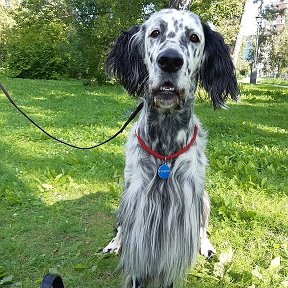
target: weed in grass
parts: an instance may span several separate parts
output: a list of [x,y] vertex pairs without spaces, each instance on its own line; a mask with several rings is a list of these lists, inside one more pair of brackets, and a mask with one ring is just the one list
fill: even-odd
[[[0,246],[0,286],[12,283],[26,287],[38,287],[43,275],[50,271],[57,271],[64,277],[65,285],[70,288],[120,287],[121,279],[117,269],[119,260],[117,256],[99,254],[99,249],[111,240],[116,210],[122,187],[124,162],[123,147],[128,131],[102,148],[91,151],[77,151],[53,142],[33,127],[15,111],[1,93],[0,102],[1,156],[0,179],[0,217],[1,221]],[[287,287],[288,275],[288,211],[287,168],[288,164],[287,143],[287,115],[288,103],[287,90],[276,87],[241,85],[242,99],[240,103],[229,103],[230,109],[214,111],[206,101],[197,101],[195,111],[209,132],[208,137],[207,155],[210,162],[207,175],[206,188],[211,198],[212,207],[209,231],[211,240],[217,249],[217,255],[209,261],[200,256],[185,284],[186,287],[239,287],[262,288]],[[48,81],[5,78],[3,82],[18,104],[50,132],[65,140],[84,146],[100,142],[118,130],[136,104],[117,86],[86,86],[78,81]]]

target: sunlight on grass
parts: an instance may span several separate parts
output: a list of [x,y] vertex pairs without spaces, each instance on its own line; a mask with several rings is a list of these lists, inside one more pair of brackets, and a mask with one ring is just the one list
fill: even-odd
[[[103,197],[98,194],[105,193],[109,193],[111,186],[108,186],[102,183],[98,183],[89,189],[89,184],[88,186],[85,180],[84,183],[85,184],[75,183],[72,178],[68,177],[69,178],[64,180],[70,183],[66,183],[64,188],[61,189],[61,191],[57,191],[59,188],[57,182],[43,183],[39,184],[39,190],[41,194],[41,201],[46,205],[50,206],[60,201],[75,200],[80,198],[86,195],[95,194],[97,193],[97,197]],[[108,203],[107,207],[111,209],[116,209],[116,205],[112,204],[113,203]],[[63,178],[68,178],[64,176],[63,176]],[[58,176],[61,174],[57,175]]]
[[[21,282],[23,287],[36,287],[45,273],[50,269],[60,272],[63,276],[67,287],[94,288],[120,287],[121,277],[115,272],[119,261],[119,257],[108,255],[104,257],[98,250],[110,241],[113,235],[114,222],[120,194],[123,186],[124,148],[129,129],[108,144],[92,151],[79,151],[61,145],[48,138],[35,128],[14,109],[1,94],[0,101],[1,112],[0,117],[1,129],[0,204],[1,231],[0,244],[0,275],[14,275],[13,282]],[[287,118],[288,104],[287,89],[259,85],[255,86],[242,84],[241,89],[242,99],[240,103],[229,102],[229,109],[213,111],[210,102],[204,97],[196,101],[195,110],[208,133],[207,155],[210,163],[207,171],[206,188],[211,198],[212,209],[209,229],[210,237],[217,250],[217,255],[209,261],[199,256],[186,282],[185,287],[205,288],[218,287],[281,288],[288,279],[288,221],[288,185]],[[121,87],[111,85],[96,87],[85,86],[79,81],[48,81],[5,78],[4,84],[21,107],[49,132],[63,140],[82,146],[89,146],[107,139],[121,127],[136,105],[136,100],[128,97]]]
[[[287,136],[287,133],[288,131],[284,129],[277,127],[273,127],[265,125],[260,124],[256,124],[258,125],[255,125],[255,127],[264,131],[276,133],[282,134]],[[255,124],[249,123],[251,126]]]

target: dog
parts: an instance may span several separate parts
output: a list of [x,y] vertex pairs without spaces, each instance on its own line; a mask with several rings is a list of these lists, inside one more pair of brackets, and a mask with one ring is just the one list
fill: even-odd
[[210,208],[209,198],[204,188],[205,169],[207,164],[205,153],[206,133],[198,119],[194,114],[194,101],[198,80],[210,96],[214,107],[226,107],[225,102],[229,95],[234,100],[238,100],[238,90],[234,67],[228,49],[221,35],[215,32],[196,15],[188,11],[171,9],[164,9],[153,14],[142,25],[134,26],[127,32],[122,32],[115,42],[107,58],[106,67],[108,74],[118,80],[130,95],[140,97],[143,107],[138,120],[130,131],[126,147],[126,163],[124,175],[124,187],[117,215],[117,235],[103,251],[121,251],[120,265],[124,275],[124,288],[156,287],[167,288],[183,281],[199,250],[207,258],[214,254],[215,250],[208,239],[206,233]]

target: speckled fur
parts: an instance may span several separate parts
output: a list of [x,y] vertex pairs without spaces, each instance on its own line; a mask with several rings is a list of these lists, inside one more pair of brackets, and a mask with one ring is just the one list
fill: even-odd
[[[121,265],[125,278],[125,287],[143,287],[166,288],[183,279],[190,268],[200,248],[200,239],[206,239],[206,231],[210,206],[209,199],[204,189],[205,168],[208,162],[205,155],[206,133],[194,113],[194,95],[199,77],[203,86],[211,96],[214,107],[222,106],[229,93],[236,101],[238,93],[234,69],[228,50],[219,34],[213,31],[192,12],[166,9],[152,15],[143,25],[133,27],[119,36],[108,57],[106,70],[119,81],[131,95],[140,96],[144,104],[139,119],[130,132],[126,147],[125,187],[121,199],[117,216],[117,225],[122,228],[116,239],[121,241]],[[139,133],[146,144],[161,155],[168,155],[174,153],[186,145],[192,137],[195,125],[199,128],[196,140],[192,147],[183,154],[167,163],[171,168],[171,174],[167,180],[160,179],[156,173],[161,161],[149,154],[140,147],[135,136],[135,130]],[[155,107],[153,93],[168,81],[175,88],[179,95],[179,104],[168,108],[165,106]],[[157,63],[157,55],[168,49],[174,49],[183,59],[183,64],[180,70],[172,74],[162,70]],[[192,43],[189,38],[193,32],[200,40],[196,43]],[[151,32],[156,29],[160,32],[159,36],[151,38]]]

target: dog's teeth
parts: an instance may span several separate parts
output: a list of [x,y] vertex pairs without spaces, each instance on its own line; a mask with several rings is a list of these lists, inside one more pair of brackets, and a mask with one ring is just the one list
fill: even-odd
[[160,90],[163,91],[167,91],[171,92],[175,91],[175,88],[173,87],[160,87]]

